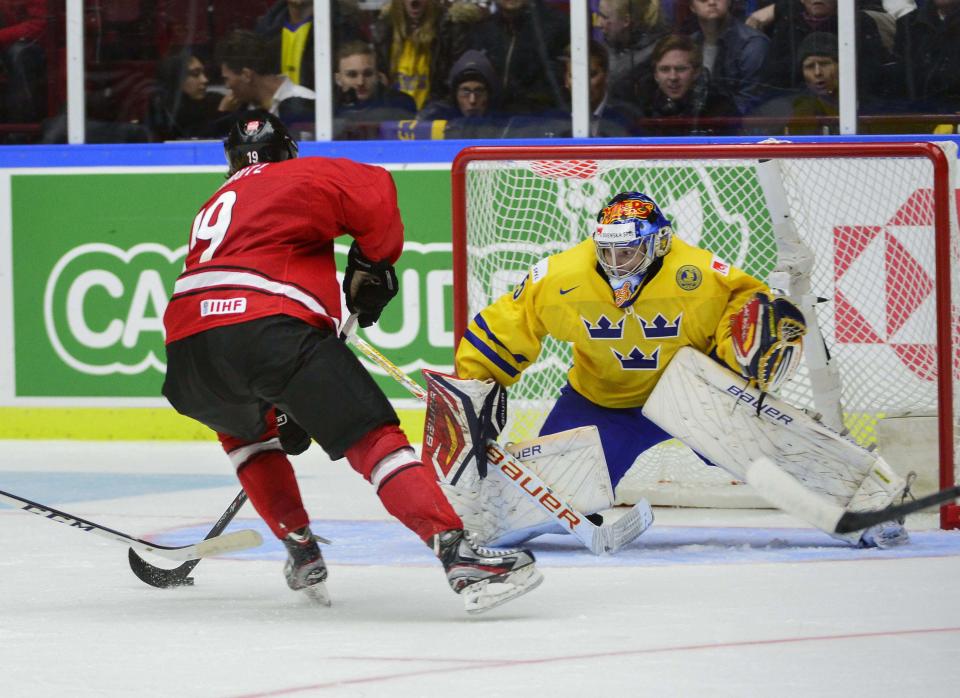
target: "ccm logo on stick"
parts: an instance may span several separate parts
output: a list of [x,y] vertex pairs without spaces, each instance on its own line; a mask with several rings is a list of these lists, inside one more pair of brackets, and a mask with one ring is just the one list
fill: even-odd
[[487,444],[487,453],[489,462],[499,468],[500,472],[510,479],[519,482],[520,486],[546,510],[560,521],[566,521],[572,531],[581,522],[581,518],[575,513],[561,503],[552,493],[549,488],[535,482],[534,478],[526,474],[518,467],[507,460],[507,455],[491,442]]

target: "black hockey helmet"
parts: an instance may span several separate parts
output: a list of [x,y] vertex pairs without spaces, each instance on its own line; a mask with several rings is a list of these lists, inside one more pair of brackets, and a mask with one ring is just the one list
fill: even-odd
[[227,137],[224,141],[224,149],[231,175],[245,167],[266,162],[277,162],[296,158],[298,154],[298,146],[281,120],[272,114],[264,110],[257,109],[243,112],[231,126]]

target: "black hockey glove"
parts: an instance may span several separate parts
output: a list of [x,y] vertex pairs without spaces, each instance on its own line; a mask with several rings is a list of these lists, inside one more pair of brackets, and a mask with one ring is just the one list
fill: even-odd
[[348,310],[357,314],[358,324],[362,327],[368,327],[377,322],[384,308],[396,295],[399,289],[397,277],[393,266],[386,262],[373,262],[364,257],[355,240],[350,248],[343,283],[343,289]]
[[302,453],[309,448],[311,442],[311,438],[305,430],[287,414],[277,409],[276,412],[276,418],[280,443],[285,453],[292,455],[297,455]]

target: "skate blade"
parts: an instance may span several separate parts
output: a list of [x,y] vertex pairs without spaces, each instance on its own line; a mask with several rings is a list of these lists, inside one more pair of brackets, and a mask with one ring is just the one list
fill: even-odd
[[534,589],[543,581],[543,574],[532,564],[512,574],[506,580],[494,581],[483,581],[469,587],[463,592],[465,609],[467,613],[474,615],[482,613],[501,605]]
[[331,599],[323,582],[306,587],[301,590],[306,597],[312,602],[318,605],[328,607],[332,605]]

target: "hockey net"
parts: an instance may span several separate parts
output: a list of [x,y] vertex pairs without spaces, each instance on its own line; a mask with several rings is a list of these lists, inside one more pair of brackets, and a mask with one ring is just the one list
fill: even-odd
[[[778,144],[720,145],[467,148],[454,163],[454,251],[455,331],[458,341],[469,318],[514,286],[537,261],[585,239],[602,204],[621,190],[636,190],[652,196],[673,224],[675,234],[762,279],[782,281],[785,266],[794,271],[792,294],[816,304],[816,314],[830,359],[830,370],[839,373],[839,400],[816,381],[816,363],[806,362],[780,397],[812,412],[831,412],[856,441],[870,448],[879,444],[890,461],[898,448],[914,455],[897,470],[925,466],[931,471],[929,487],[952,485],[957,473],[956,383],[960,374],[957,225],[952,168],[957,156],[953,144]],[[759,499],[719,468],[706,467],[680,442],[668,441],[641,456],[617,489],[618,501],[628,503],[644,496],[654,503],[696,506],[762,506]],[[540,356],[510,391],[510,418],[504,438],[515,441],[535,436],[566,378],[571,359],[570,347],[547,337]],[[785,220],[806,253],[796,260],[790,237],[782,229]]]

